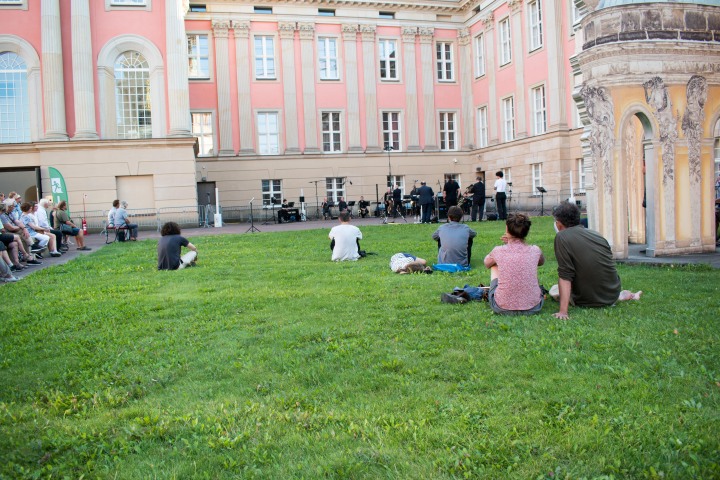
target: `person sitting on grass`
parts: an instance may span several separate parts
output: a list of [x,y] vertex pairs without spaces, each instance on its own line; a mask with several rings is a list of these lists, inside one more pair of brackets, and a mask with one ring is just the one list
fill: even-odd
[[339,214],[340,225],[337,225],[330,230],[329,235],[331,242],[330,247],[332,251],[332,261],[355,261],[361,258],[359,241],[362,239],[362,232],[355,226],[350,224],[350,213],[346,210]]
[[127,210],[128,203],[125,201],[120,202],[120,206],[115,213],[114,220],[114,224],[115,228],[127,228],[130,233],[130,241],[137,241],[138,231],[138,225],[129,222],[129,216]]
[[528,245],[525,241],[530,229],[531,222],[527,215],[521,214],[510,214],[506,221],[506,231],[501,238],[504,245],[495,247],[484,259],[484,266],[492,271],[490,277],[491,281],[488,296],[488,301],[493,312],[500,314],[535,314],[541,311],[544,301],[544,297],[538,281],[538,266],[542,266],[545,260],[540,248],[535,245]]
[[[161,229],[161,237],[158,243],[158,270],[175,270],[194,265],[197,258],[197,248],[184,237],[181,234],[181,230],[178,224],[174,222],[166,222]],[[185,247],[191,250],[184,255],[181,255],[181,247]]]
[[441,226],[433,233],[432,238],[438,242],[438,264],[457,264],[466,267],[470,264],[473,239],[477,234],[474,230],[470,229],[466,224],[459,223],[463,217],[464,213],[460,207],[453,206],[448,209],[448,216],[449,222]]
[[67,211],[67,204],[65,200],[58,202],[57,211],[55,215],[55,222],[57,227],[67,235],[74,236],[77,244],[77,250],[84,251],[88,251],[92,249],[85,244],[83,231],[73,223]]
[[50,231],[39,226],[36,219],[32,213],[32,205],[26,202],[21,205],[21,210],[22,214],[20,220],[23,224],[33,239],[38,241],[40,247],[48,246],[51,257],[60,257],[61,253],[57,249],[57,239]]
[[427,264],[426,260],[412,255],[408,253],[397,253],[390,258],[390,267],[393,272],[401,274],[420,272],[431,274],[432,270]]
[[558,264],[559,283],[551,288],[550,295],[560,303],[559,310],[554,316],[560,319],[569,319],[568,308],[570,304],[583,307],[600,307],[613,305],[618,301],[639,300],[643,291],[634,293],[628,290],[621,290],[621,283],[611,249],[606,239],[597,232],[584,228],[580,223],[580,210],[574,203],[564,202],[552,209],[557,234],[554,243],[555,254]]

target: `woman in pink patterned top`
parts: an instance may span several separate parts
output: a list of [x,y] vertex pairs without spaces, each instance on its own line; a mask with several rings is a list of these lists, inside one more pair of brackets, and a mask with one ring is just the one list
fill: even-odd
[[528,217],[523,214],[510,214],[506,221],[506,232],[501,238],[504,244],[493,249],[484,260],[485,267],[491,269],[491,283],[488,298],[491,309],[497,314],[530,314],[539,313],[542,308],[544,299],[537,277],[537,267],[544,264],[544,258],[542,252],[538,246],[525,244],[525,239],[529,232],[531,223]]

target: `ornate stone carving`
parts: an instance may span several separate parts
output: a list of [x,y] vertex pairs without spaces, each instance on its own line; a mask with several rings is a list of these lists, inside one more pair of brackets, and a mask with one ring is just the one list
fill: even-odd
[[522,5],[522,1],[520,0],[511,0],[507,2],[508,7],[511,13],[514,14],[520,12]]
[[402,29],[402,36],[403,42],[410,43],[414,43],[418,31],[418,27],[413,27],[403,26]]
[[494,26],[494,14],[491,12],[480,20],[483,25],[484,29],[487,30],[492,29]]
[[700,159],[702,134],[703,134],[702,123],[704,119],[704,108],[708,93],[707,81],[704,77],[694,74],[688,82],[686,91],[687,101],[686,109],[682,119],[682,129],[688,143],[688,151],[690,178],[691,182],[699,183],[701,175],[701,164]]
[[462,28],[458,30],[458,38],[459,44],[464,46],[469,44],[470,42],[470,32],[468,28]]
[[662,147],[663,169],[663,185],[667,185],[667,182],[674,179],[674,163],[675,143],[678,137],[677,126],[677,119],[673,116],[671,101],[667,89],[663,81],[660,77],[654,77],[643,84],[645,92],[646,101],[653,110],[656,119],[659,125],[659,136]]
[[376,25],[361,25],[360,28],[362,41],[370,42],[374,42],[375,38],[376,30]]
[[219,21],[213,21],[212,23],[213,33],[214,37],[219,38],[227,38],[229,35],[229,30],[232,23],[228,20],[221,20]]
[[636,144],[636,131],[633,119],[630,119],[625,126],[624,138],[625,156],[627,162],[627,166],[629,174],[630,188],[630,192],[634,192],[637,191],[638,181],[636,170],[636,163],[638,159]]
[[342,33],[344,41],[356,41],[359,29],[358,25],[350,24],[342,24]]
[[432,43],[434,35],[434,28],[428,27],[419,27],[418,30],[418,34],[420,37],[420,42],[423,43]]
[[302,22],[298,22],[297,26],[299,34],[301,40],[313,40],[315,35],[315,24],[313,23]]
[[250,22],[233,20],[232,23],[232,28],[234,29],[234,33],[236,38],[248,38],[250,29]]
[[614,144],[614,132],[615,126],[613,102],[608,90],[603,87],[592,87],[584,83],[579,93],[583,99],[590,122],[590,129],[589,142],[594,162],[602,168],[603,174],[604,190],[608,195],[613,193],[613,184],[611,162],[612,148]]
[[285,39],[293,39],[295,34],[295,30],[297,29],[297,24],[294,22],[279,22],[278,25],[279,34],[280,38]]

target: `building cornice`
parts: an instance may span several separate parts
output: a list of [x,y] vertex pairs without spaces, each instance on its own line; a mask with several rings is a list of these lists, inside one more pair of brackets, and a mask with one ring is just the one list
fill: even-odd
[[[273,5],[288,5],[297,6],[298,4],[315,5],[319,7],[341,7],[368,7],[391,11],[401,10],[414,10],[427,11],[445,14],[463,14],[469,10],[477,8],[482,2],[480,0],[374,0],[254,0],[251,4],[256,5],[270,4]],[[224,3],[237,3],[233,0],[214,0],[213,3],[221,4]]]

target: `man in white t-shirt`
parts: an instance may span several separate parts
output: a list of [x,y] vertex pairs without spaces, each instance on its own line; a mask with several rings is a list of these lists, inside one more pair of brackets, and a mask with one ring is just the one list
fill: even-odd
[[350,224],[350,214],[347,210],[339,213],[339,218],[340,224],[332,228],[329,234],[329,238],[331,239],[332,261],[356,261],[361,257],[359,240],[362,239],[362,232],[355,226]]
[[503,179],[504,175],[502,171],[496,171],[496,180],[494,184],[494,189],[496,192],[496,205],[498,216],[498,220],[507,220],[506,196],[507,182]]

